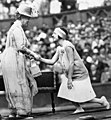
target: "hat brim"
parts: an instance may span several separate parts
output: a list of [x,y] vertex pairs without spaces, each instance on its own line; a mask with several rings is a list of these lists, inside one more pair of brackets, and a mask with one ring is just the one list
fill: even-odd
[[33,16],[31,15],[27,14],[21,11],[20,10],[18,7],[17,12],[21,15],[23,15],[31,18]]
[[28,14],[23,13],[18,11],[20,15],[23,15],[31,18],[32,16]]

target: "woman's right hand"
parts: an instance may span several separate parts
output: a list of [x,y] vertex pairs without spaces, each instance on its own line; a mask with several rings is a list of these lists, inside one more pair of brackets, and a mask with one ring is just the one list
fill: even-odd
[[40,60],[41,58],[41,56],[40,55],[35,53],[34,56],[35,61],[36,60]]

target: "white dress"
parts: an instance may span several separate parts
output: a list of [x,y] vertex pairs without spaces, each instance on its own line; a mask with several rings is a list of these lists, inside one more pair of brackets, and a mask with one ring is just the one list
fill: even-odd
[[[74,68],[74,72],[72,77],[73,81],[73,87],[72,89],[68,89],[67,86],[67,82],[68,80],[67,75],[63,74],[62,73],[61,78],[62,82],[59,89],[58,96],[59,97],[75,102],[79,102],[80,103],[89,101],[96,97],[96,95],[92,87],[88,73],[88,72],[82,61],[77,52],[76,49],[75,49],[73,44],[66,40],[65,40],[62,48],[59,48],[59,57],[61,61],[61,63],[63,67],[64,70],[65,68],[67,72],[69,65],[69,64],[67,56],[65,49],[65,47],[69,46],[73,48],[74,50],[74,57],[75,55],[74,64],[75,62]],[[62,50],[62,55],[61,53]],[[64,49],[64,53],[63,51]]]

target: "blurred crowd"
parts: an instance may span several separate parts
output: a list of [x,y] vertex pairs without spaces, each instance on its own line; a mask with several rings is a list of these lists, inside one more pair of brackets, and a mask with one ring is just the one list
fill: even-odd
[[[67,25],[65,26],[67,29],[69,33],[69,39],[75,46],[78,52],[87,68],[91,77],[91,81],[94,83],[98,83],[97,82],[101,83],[105,83],[109,81],[111,81],[111,23],[110,19],[106,18],[95,18],[93,15],[93,17],[88,19],[86,23],[85,21],[84,23],[80,21],[75,25],[72,20],[67,21]],[[29,48],[35,52],[40,54],[42,57],[47,58],[52,58],[56,50],[57,46],[57,41],[54,41],[52,36],[53,28],[49,28],[47,24],[42,24],[44,25],[40,28],[36,27],[38,26],[33,26],[33,28],[25,31],[26,35],[29,40],[31,44],[30,44]],[[1,56],[5,47],[7,32],[8,31],[1,31],[0,34],[0,48]],[[53,68],[52,66],[48,65],[45,64],[38,61],[37,64],[39,64],[41,70],[52,70]],[[33,66],[35,64],[33,60],[32,61]],[[28,60],[27,59],[27,64],[30,64]]]
[[[110,6],[111,4],[111,0],[0,0],[0,20],[11,18],[14,18],[16,10],[19,5],[24,3],[24,2],[28,3],[36,8],[37,11],[39,11],[39,15],[44,15],[53,14],[60,13],[65,11],[76,10],[81,10],[97,7],[106,6]],[[33,17],[36,17],[36,13],[35,16]]]

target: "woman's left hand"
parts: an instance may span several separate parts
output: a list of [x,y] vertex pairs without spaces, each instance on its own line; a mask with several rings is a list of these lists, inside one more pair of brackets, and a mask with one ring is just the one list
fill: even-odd
[[68,89],[72,89],[73,86],[72,81],[73,80],[68,80],[67,85]]

